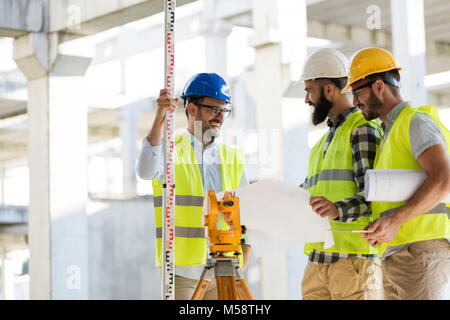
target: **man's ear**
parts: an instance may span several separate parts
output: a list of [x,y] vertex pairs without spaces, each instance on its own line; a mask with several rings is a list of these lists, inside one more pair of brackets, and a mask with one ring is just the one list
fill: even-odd
[[378,80],[374,83],[373,88],[379,97],[381,97],[383,94],[384,90],[386,90],[386,85],[382,80]]
[[324,94],[327,99],[327,100],[331,101],[333,96],[335,92],[335,86],[331,84],[326,84],[324,88]]
[[187,105],[188,113],[190,116],[195,118],[198,108],[194,103],[191,102]]

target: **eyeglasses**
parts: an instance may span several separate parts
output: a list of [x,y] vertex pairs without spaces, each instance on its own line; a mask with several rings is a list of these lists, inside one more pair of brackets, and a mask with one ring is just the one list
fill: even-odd
[[201,108],[209,108],[211,111],[211,115],[213,116],[217,116],[221,114],[219,113],[223,113],[224,117],[224,118],[228,118],[230,115],[232,110],[227,108],[221,108],[217,106],[213,106],[196,103],[193,103],[196,105]]
[[360,98],[359,97],[357,92],[366,87],[372,86],[372,84],[376,82],[376,81],[380,79],[376,79],[374,80],[369,82],[357,88],[352,90],[351,92],[352,92],[354,98],[356,99]]

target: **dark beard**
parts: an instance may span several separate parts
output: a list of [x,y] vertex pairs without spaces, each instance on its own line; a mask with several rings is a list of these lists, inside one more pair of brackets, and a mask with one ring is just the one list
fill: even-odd
[[369,98],[365,106],[367,114],[366,116],[363,112],[363,114],[366,120],[370,121],[371,120],[377,119],[380,115],[383,109],[383,107],[382,103],[375,95],[371,89]]
[[329,112],[332,107],[332,103],[326,99],[324,95],[322,89],[319,99],[314,106],[314,110],[312,116],[312,124],[317,125],[323,122],[327,117]]

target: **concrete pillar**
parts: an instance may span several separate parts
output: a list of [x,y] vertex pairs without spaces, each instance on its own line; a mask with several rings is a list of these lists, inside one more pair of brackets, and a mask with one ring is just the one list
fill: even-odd
[[413,104],[418,106],[427,104],[427,93],[424,82],[426,74],[426,46],[425,35],[424,12],[424,5],[423,0],[391,0],[391,18],[392,40],[393,52],[398,64],[402,66],[401,77],[402,88],[401,89],[402,97],[406,100],[410,100]]
[[31,33],[14,40],[14,58],[17,64],[28,80],[28,143],[30,174],[29,233],[30,263],[30,299],[88,299],[87,243],[88,237],[86,210],[87,194],[87,104],[84,83],[84,75],[91,61],[93,47],[85,43],[89,38],[62,43],[62,36],[52,33]]
[[257,143],[258,134],[257,130],[255,114],[255,107],[254,102],[249,98],[248,91],[246,84],[246,73],[241,73],[235,80],[233,83],[233,114],[236,131],[235,132],[236,141],[234,143],[246,152],[246,173],[249,181],[254,181],[259,179],[259,171]]
[[284,300],[288,299],[288,278],[286,277],[287,261],[286,249],[282,248],[281,249],[270,253],[262,257],[261,260],[261,299],[266,300],[271,300],[280,299]]
[[[200,34],[204,37],[205,45],[206,68],[205,72],[212,72],[216,73],[225,79],[229,86],[232,86],[228,75],[228,66],[227,43],[228,37],[232,30],[232,25],[218,17],[217,6],[218,8],[218,1],[214,0],[205,0],[200,27]],[[224,121],[221,131],[221,136],[220,138],[223,143],[233,143],[230,139],[232,135],[228,134],[232,128],[231,117],[228,120]],[[234,101],[233,95],[231,100]]]
[[137,193],[137,182],[135,165],[137,157],[138,126],[140,116],[140,112],[137,105],[134,104],[120,108],[120,125],[119,130],[122,143],[122,155],[123,177],[122,181],[123,191],[124,195],[135,196]]
[[5,168],[5,164],[3,161],[0,165],[0,205],[4,205],[5,203],[5,175],[6,171]]
[[292,81],[299,78],[306,53],[306,38],[307,34],[306,19],[306,1],[288,0],[253,0],[253,19],[254,33],[249,40],[250,44],[255,48],[255,64],[250,93],[256,105],[256,120],[259,134],[258,147],[261,178],[274,178],[297,184],[304,179],[305,165],[297,161],[305,156],[305,148],[307,144],[307,132],[309,117],[309,111],[305,109],[302,99],[289,97],[285,98],[285,93]]
[[219,18],[217,10],[218,2],[215,0],[208,0],[204,2],[203,13],[200,28],[200,32],[205,40],[206,70],[206,72],[214,72],[220,75],[228,82],[227,43],[227,39],[232,30],[232,25],[229,23]]
[[[304,93],[291,94],[288,89],[294,87],[300,76],[306,53],[307,22],[306,24],[306,1],[302,0],[253,0],[253,21],[254,33],[248,42],[255,48],[255,67],[252,75],[248,77],[249,92],[256,105],[256,119],[258,134],[258,156],[260,172],[259,178],[273,178],[297,185],[304,181],[307,171],[308,151],[309,110],[304,103]],[[290,285],[298,281],[306,260],[299,246],[292,248],[285,248],[262,259],[262,271],[261,284],[263,299],[283,299],[292,298],[297,299],[302,296],[298,286]]]
[[[137,182],[135,164],[137,156],[138,124],[140,113],[136,104],[121,107],[119,117],[120,121],[119,128],[122,145],[122,192],[127,195],[134,196],[137,194]],[[121,94],[125,96],[127,95],[127,57],[131,56],[136,50],[136,34],[133,29],[129,28],[121,27],[121,31],[119,35],[119,39],[121,58],[120,57],[121,73]]]
[[1,260],[1,292],[2,300],[15,300],[15,281],[14,276],[13,263],[7,252],[4,248],[0,250]]

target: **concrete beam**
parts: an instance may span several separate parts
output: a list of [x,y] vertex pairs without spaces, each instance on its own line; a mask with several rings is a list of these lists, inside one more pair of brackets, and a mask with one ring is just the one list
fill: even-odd
[[[5,37],[19,37],[31,32],[64,32],[82,36],[90,35],[140,19],[162,12],[164,9],[164,1],[158,0],[92,0],[88,1],[80,0],[2,0],[0,3],[0,36]],[[177,0],[177,6],[185,5],[196,0]],[[46,21],[49,21],[49,26],[46,25]],[[49,19],[46,15],[48,11]]]
[[25,34],[29,32],[39,32],[44,31],[46,18],[45,15],[46,10],[44,10],[46,4],[46,0],[2,0],[0,3],[0,37],[17,37]]
[[[0,224],[0,234],[2,234],[10,236],[27,236],[28,234],[28,224],[26,223],[15,223],[13,224]],[[20,241],[21,244],[23,244],[23,241]],[[17,238],[18,237],[14,238],[17,239]]]
[[0,224],[9,224],[26,223],[28,220],[28,208],[24,206],[16,206],[0,205]]
[[[88,1],[80,0],[50,0],[50,13],[51,17],[49,27],[49,32],[59,32],[63,31],[82,36],[90,35],[115,27],[159,13],[164,11],[164,1],[158,0],[110,0],[106,1],[100,0],[92,0]],[[185,5],[196,0],[177,0],[177,6]]]
[[12,117],[26,113],[27,107],[27,103],[28,102],[24,101],[5,99],[0,98],[0,119],[4,119]]

